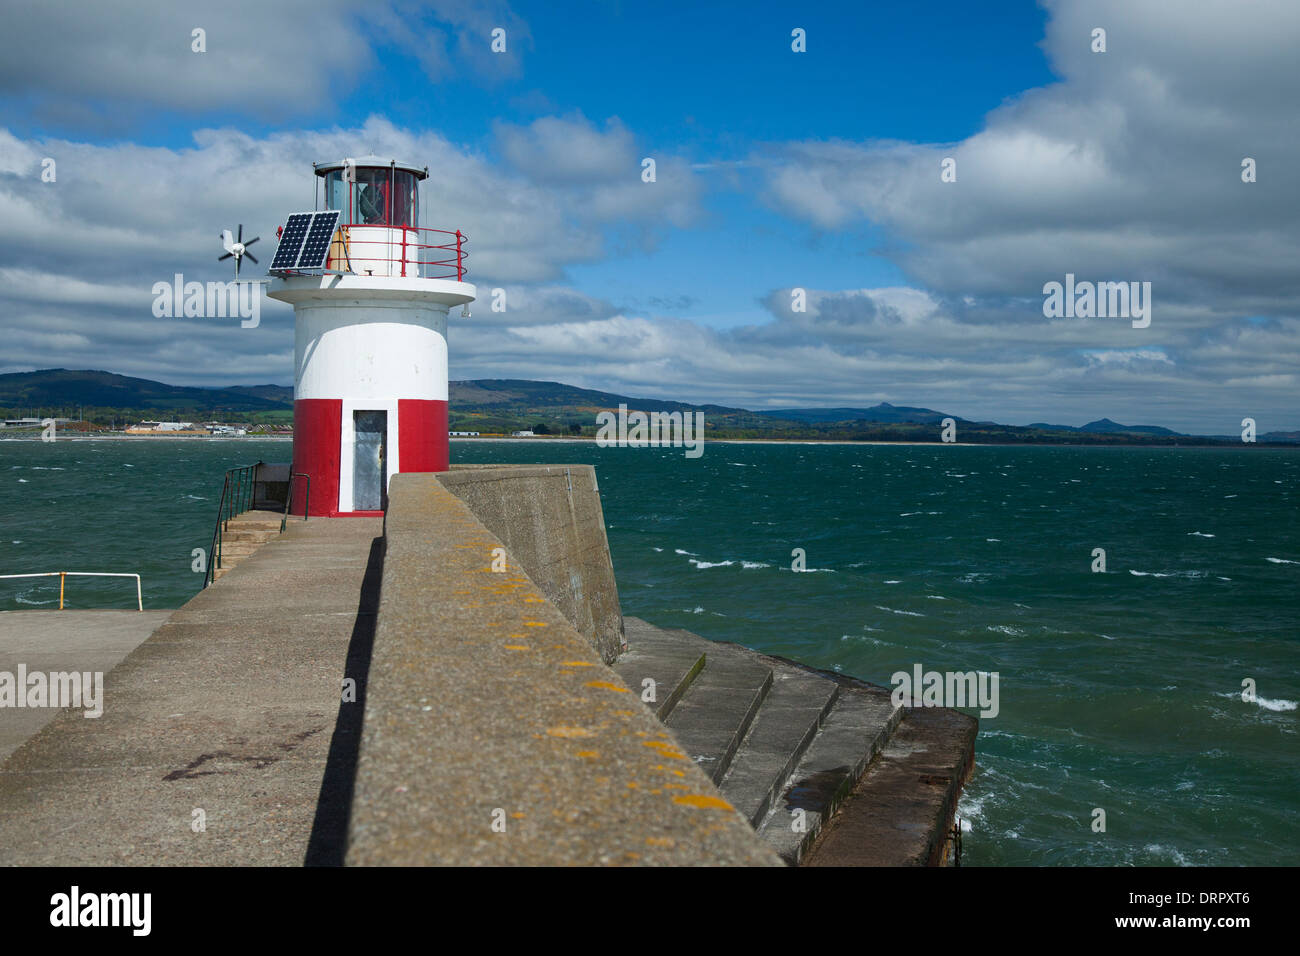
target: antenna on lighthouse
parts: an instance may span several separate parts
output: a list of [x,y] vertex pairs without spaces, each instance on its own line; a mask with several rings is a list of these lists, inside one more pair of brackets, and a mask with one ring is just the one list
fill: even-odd
[[246,242],[242,241],[242,222],[238,227],[237,236],[232,236],[230,229],[223,230],[221,234],[222,243],[226,253],[218,258],[218,262],[234,257],[235,278],[238,282],[241,259],[246,256],[257,265],[258,261],[251,253],[247,251],[247,247],[258,241],[259,237],[254,237]]

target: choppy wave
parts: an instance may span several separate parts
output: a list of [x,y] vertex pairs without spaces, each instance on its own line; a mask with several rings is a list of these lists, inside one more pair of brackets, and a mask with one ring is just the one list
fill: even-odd
[[1265,559],[1269,562],[1279,564],[1300,564],[1300,561],[1272,557],[1268,557]]
[[876,609],[899,615],[917,617],[925,617],[926,615],[922,613],[904,610],[895,609],[879,605],[875,605]]
[[[1257,696],[1251,701],[1242,701],[1246,703],[1254,703],[1262,709],[1274,712],[1287,712],[1297,710],[1300,706],[1300,702],[1284,699],[1271,699]],[[1215,696],[1241,701],[1241,691],[1233,691],[1219,694]]]

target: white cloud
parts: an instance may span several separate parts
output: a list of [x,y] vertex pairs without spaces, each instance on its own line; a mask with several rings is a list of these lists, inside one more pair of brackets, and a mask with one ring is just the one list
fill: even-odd
[[[276,0],[188,0],[184,3],[160,3],[155,0],[117,0],[87,3],[83,0],[42,0],[6,5],[4,27],[0,32],[0,92],[39,118],[111,128],[160,108],[199,115],[216,111],[250,113],[268,121],[324,111],[392,50],[418,59],[428,77],[438,81],[454,70],[488,82],[519,74],[522,54],[531,44],[530,28],[502,2],[466,4],[448,0]],[[494,55],[490,49],[491,29],[507,29],[507,53]],[[192,31],[204,29],[206,52],[193,52]]]
[[[1207,305],[1206,323],[1221,314],[1296,315],[1300,300],[1293,276],[1300,253],[1300,193],[1294,186],[1293,157],[1300,152],[1300,126],[1294,122],[1300,83],[1293,52],[1300,43],[1300,7],[1289,0],[1211,3],[1049,0],[1051,15],[1044,46],[1062,81],[1026,93],[990,112],[982,131],[956,144],[798,142],[776,145],[754,157],[766,167],[766,196],[776,208],[826,230],[868,220],[888,229],[888,253],[921,285],[947,296],[1015,297],[1034,294],[1045,281],[1072,272],[1081,278],[1150,280],[1158,302]],[[1091,54],[1088,39],[1097,24],[1108,30],[1108,53]],[[1259,163],[1258,183],[1242,183],[1240,162],[1249,155]],[[957,182],[940,182],[940,161],[949,155],[957,161]]]

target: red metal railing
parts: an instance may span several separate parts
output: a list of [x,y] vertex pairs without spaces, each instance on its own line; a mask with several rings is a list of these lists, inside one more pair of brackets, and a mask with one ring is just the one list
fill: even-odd
[[464,248],[469,238],[458,230],[452,231],[438,229],[370,223],[341,223],[332,240],[327,268],[363,275],[456,279],[463,282],[467,271],[465,263],[469,252]]

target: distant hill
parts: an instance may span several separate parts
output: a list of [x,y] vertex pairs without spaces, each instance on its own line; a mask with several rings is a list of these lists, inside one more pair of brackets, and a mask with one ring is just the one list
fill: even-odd
[[616,409],[622,403],[633,409],[651,409],[671,411],[703,411],[707,413],[753,415],[748,410],[711,404],[699,405],[655,399],[637,398],[546,381],[482,379],[449,382],[449,400],[453,405],[547,409],[565,408],[598,409]]
[[[1037,423],[1024,427],[972,421],[929,408],[881,404],[868,407],[789,408],[758,411],[713,404],[700,405],[623,395],[553,382],[510,379],[487,379],[449,382],[449,423],[452,429],[493,433],[530,429],[541,433],[594,435],[596,413],[625,406],[634,411],[704,412],[710,436],[721,438],[906,441],[938,441],[938,423],[950,416],[958,423],[958,441],[969,443],[1066,444],[1239,444],[1239,436],[1188,436],[1154,425],[1124,425],[1105,418],[1078,427]],[[118,425],[143,418],[202,419],[287,424],[292,418],[293,389],[274,384],[212,388],[173,385],[96,370],[45,369],[32,372],[0,374],[0,413],[9,418],[50,412],[65,413],[81,408],[88,422]],[[1260,443],[1300,443],[1300,432],[1275,431],[1258,436]]]
[[1076,427],[1042,423],[1033,423],[1026,427],[1035,429],[1100,434],[1132,434],[1187,437],[1179,433],[1164,427],[1143,425],[1133,426],[1128,426],[1117,423],[1107,418],[1103,418],[1080,427]]
[[291,408],[293,401],[293,388],[289,386],[282,386],[269,384],[256,386],[230,386],[223,391],[265,399]]
[[904,406],[895,406],[888,403],[881,403],[868,408],[799,408],[768,410],[759,413],[765,416],[795,421],[823,423],[861,421],[884,423],[938,423],[948,416],[961,423],[960,418],[930,409]]
[[96,370],[45,369],[29,372],[0,374],[0,408],[15,410],[26,408],[72,408],[133,409],[162,415],[171,412],[257,412],[291,408],[293,390],[287,389],[289,397],[283,400],[264,397],[254,393],[266,387],[215,389],[173,385]]

